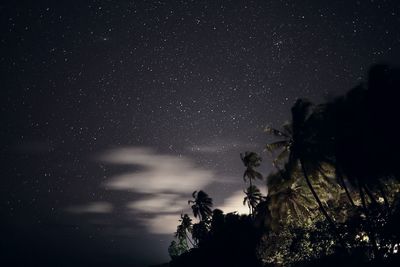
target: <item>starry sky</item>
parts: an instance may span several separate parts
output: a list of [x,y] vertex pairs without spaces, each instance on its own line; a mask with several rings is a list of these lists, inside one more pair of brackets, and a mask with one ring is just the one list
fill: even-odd
[[269,158],[263,151],[263,145],[269,140],[262,130],[267,125],[278,127],[289,118],[290,106],[301,96],[319,103],[345,92],[362,81],[371,65],[379,62],[400,63],[400,2],[379,0],[297,1],[282,0],[246,1],[126,1],[83,1],[4,1],[0,2],[1,135],[0,224],[2,260],[10,266],[142,266],[168,261],[167,248],[171,240],[181,212],[189,212],[187,202],[194,190],[203,189],[214,199],[214,206],[229,211],[247,212],[242,205],[244,183],[242,179],[243,167],[238,153],[250,150],[261,153],[264,159],[261,171],[267,175],[272,169]]

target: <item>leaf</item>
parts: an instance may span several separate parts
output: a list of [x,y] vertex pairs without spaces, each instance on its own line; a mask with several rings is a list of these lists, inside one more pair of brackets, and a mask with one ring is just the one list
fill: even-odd
[[262,174],[250,168],[247,168],[245,172],[244,173],[243,178],[245,182],[246,180],[246,178],[251,179],[257,179],[255,178],[262,180],[263,178]]
[[286,133],[290,136],[291,136],[293,132],[292,130],[292,126],[289,122],[285,122],[287,123],[284,123],[282,127]]
[[268,134],[269,134],[273,135],[277,137],[288,137],[289,139],[289,136],[285,133],[281,131],[271,127],[267,127],[263,130]]
[[273,162],[274,162],[274,164],[280,163],[286,161],[290,153],[289,149],[286,149],[284,150],[275,158]]
[[288,146],[289,145],[289,141],[287,140],[281,140],[283,141],[279,141],[272,143],[266,145],[266,149],[270,152],[272,153],[273,152],[276,150],[284,148]]

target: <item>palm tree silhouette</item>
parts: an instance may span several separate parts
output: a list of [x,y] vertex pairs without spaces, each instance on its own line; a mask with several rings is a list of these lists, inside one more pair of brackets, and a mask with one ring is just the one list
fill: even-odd
[[243,201],[243,205],[246,205],[246,202],[249,208],[249,213],[251,217],[252,215],[253,217],[256,206],[262,201],[263,197],[259,189],[254,185],[250,185],[247,189],[248,190],[244,190],[245,195],[246,195]]
[[301,169],[306,183],[318,205],[320,210],[333,229],[336,229],[334,222],[327,212],[324,206],[314,188],[311,182],[309,172],[313,173],[319,168],[321,160],[320,154],[313,138],[314,135],[311,121],[308,120],[310,114],[311,102],[303,99],[298,99],[291,110],[292,116],[292,122],[285,125],[282,131],[268,127],[264,130],[268,133],[283,139],[266,145],[266,149],[271,152],[280,151],[274,162],[277,163],[287,157],[285,168],[289,175],[299,166]]
[[192,231],[192,221],[188,214],[181,214],[181,218],[179,221],[180,223],[177,228],[175,235],[178,239],[184,239],[189,241],[192,246],[194,246],[194,245],[193,241],[189,238],[188,233],[188,232],[191,233]]
[[210,232],[215,235],[216,234],[220,233],[221,231],[224,227],[225,220],[225,216],[222,210],[218,209],[214,209],[213,212],[212,216]]
[[242,161],[246,168],[246,169],[243,175],[243,179],[246,183],[247,179],[248,179],[250,183],[250,186],[252,186],[252,181],[253,179],[257,179],[262,180],[263,177],[262,174],[256,171],[255,168],[260,166],[262,159],[257,153],[248,151],[243,155],[241,152],[240,156]]
[[194,191],[192,194],[192,198],[193,196],[194,200],[190,200],[189,199],[188,204],[194,204],[191,206],[195,218],[199,217],[200,221],[202,221],[207,222],[210,217],[212,213],[211,209],[213,205],[212,200],[208,195],[208,194],[201,190],[199,191]]

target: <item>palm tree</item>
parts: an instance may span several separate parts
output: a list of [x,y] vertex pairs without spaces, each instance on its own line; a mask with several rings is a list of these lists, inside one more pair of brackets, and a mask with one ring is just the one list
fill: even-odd
[[[267,177],[268,195],[268,208],[271,215],[270,226],[272,230],[277,230],[280,225],[285,224],[305,225],[313,220],[317,215],[318,206],[316,202],[312,201],[313,197],[311,192],[305,182],[300,171],[296,170],[290,175],[291,179],[289,180],[285,179],[286,173],[283,177],[280,173],[272,173]],[[332,190],[327,190],[330,186],[321,179],[314,184],[314,187],[324,204],[329,200],[334,193]]]
[[268,144],[265,148],[271,152],[280,151],[279,155],[275,159],[275,164],[287,157],[285,168],[289,175],[299,166],[301,169],[306,183],[318,205],[320,210],[333,229],[336,229],[334,222],[327,212],[312,184],[310,178],[310,171],[313,175],[318,168],[322,160],[321,156],[318,150],[318,146],[313,139],[314,134],[312,127],[312,121],[308,120],[312,103],[306,100],[299,99],[291,109],[292,115],[292,123],[284,125],[284,129],[282,131],[268,127],[265,130],[266,132],[283,139],[273,143]]
[[207,222],[210,217],[212,213],[212,209],[211,211],[212,205],[213,205],[212,200],[208,195],[208,194],[201,190],[199,191],[194,191],[192,194],[192,198],[193,196],[194,200],[190,200],[189,199],[188,204],[193,204],[191,207],[193,211],[194,217],[199,217],[200,221],[202,221]]
[[181,214],[181,218],[179,221],[180,223],[177,228],[175,235],[178,239],[183,239],[187,240],[192,244],[190,245],[194,246],[194,244],[192,240],[189,237],[187,233],[189,232],[190,234],[192,231],[192,221],[188,214]]
[[257,205],[262,201],[263,197],[259,189],[254,185],[250,185],[244,192],[246,196],[245,197],[243,201],[243,205],[246,205],[246,202],[249,208],[249,214],[252,216]]
[[251,187],[252,185],[252,180],[254,179],[258,179],[262,180],[263,177],[262,174],[256,171],[255,168],[259,167],[261,163],[262,159],[257,153],[248,151],[243,155],[241,152],[240,156],[242,161],[246,168],[246,169],[243,175],[243,179],[246,183],[247,178],[249,180],[250,184]]
[[367,112],[364,111],[365,105],[365,98],[366,92],[364,87],[360,85],[354,88],[344,96],[338,97],[333,101],[322,105],[319,114],[320,119],[316,137],[316,143],[324,149],[320,149],[321,155],[334,167],[336,177],[338,182],[344,190],[351,205],[356,208],[350,189],[358,189],[359,193],[364,192],[364,184],[371,173],[368,165],[377,165],[375,164],[368,164],[371,145],[376,142],[370,142],[371,138],[368,139],[368,146],[367,151],[364,147],[365,140],[364,136],[366,132],[369,133],[371,129],[380,127],[374,127],[364,128],[363,123]]
[[186,246],[187,246],[185,229],[181,226],[183,225],[178,225],[177,228],[176,233],[175,231],[174,237],[178,239],[179,241],[180,242],[186,244]]

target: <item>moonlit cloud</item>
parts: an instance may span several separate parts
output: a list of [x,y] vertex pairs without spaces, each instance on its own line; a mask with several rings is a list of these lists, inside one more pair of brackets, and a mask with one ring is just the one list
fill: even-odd
[[135,211],[151,213],[157,213],[164,212],[162,213],[181,212],[183,209],[182,205],[187,203],[187,199],[182,198],[175,194],[155,194],[148,198],[128,203],[127,207]]
[[[128,200],[122,204],[129,214],[133,215],[136,220],[147,228],[148,232],[154,234],[164,234],[171,235],[175,232],[181,213],[190,213],[190,208],[187,201],[193,191],[204,189],[212,183],[232,183],[232,178],[219,176],[216,180],[212,171],[199,167],[189,157],[161,154],[152,149],[144,147],[125,147],[104,152],[98,159],[103,162],[114,165],[125,165],[129,171],[112,176],[100,186],[112,190],[139,193],[142,198],[132,201]],[[233,212],[248,214],[248,207],[243,204],[244,193],[240,190],[235,192],[229,197],[225,199],[221,205],[214,205],[226,213]],[[88,213],[111,213],[114,208],[112,204],[107,202],[91,202],[87,204],[69,207],[68,212],[77,214]],[[212,154],[211,146],[202,148]]]
[[224,213],[236,212],[240,214],[248,214],[249,211],[247,206],[243,204],[244,195],[243,191],[238,191],[226,199],[225,200],[222,205],[217,208],[220,209],[224,211]]
[[139,170],[115,176],[109,181],[104,186],[110,189],[131,191],[151,194],[155,194],[167,192],[182,193],[186,193],[203,188],[212,182],[213,173],[208,170],[202,169],[196,166],[188,158],[175,156],[158,154],[149,148],[138,148],[132,147],[113,150],[105,154],[101,159],[104,161],[116,164],[127,164],[138,167]]
[[180,218],[178,215],[174,214],[171,214],[167,215],[158,215],[150,219],[141,219],[141,222],[148,227],[149,232],[153,234],[163,234],[172,235],[176,230]]
[[86,204],[82,205],[72,206],[66,209],[68,212],[81,214],[84,213],[111,213],[113,210],[113,206],[111,203],[105,202],[93,202]]
[[[179,156],[167,155],[158,153],[151,149],[142,147],[130,147],[111,150],[103,154],[100,158],[103,162],[115,164],[132,166],[135,170],[111,177],[111,179],[102,185],[108,189],[135,192],[146,195],[141,199],[127,203],[126,207],[148,228],[149,232],[157,234],[172,234],[176,229],[180,213],[188,211],[187,198],[188,194],[196,190],[203,189],[213,182],[213,172],[196,166],[189,158]],[[140,214],[147,214],[141,217]],[[150,217],[146,216],[151,213]]]

